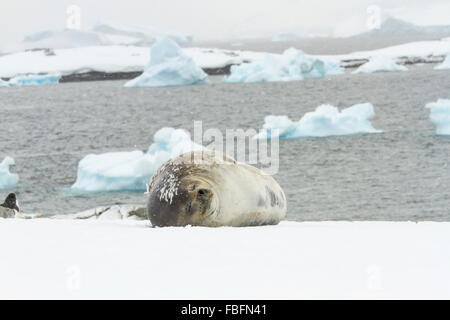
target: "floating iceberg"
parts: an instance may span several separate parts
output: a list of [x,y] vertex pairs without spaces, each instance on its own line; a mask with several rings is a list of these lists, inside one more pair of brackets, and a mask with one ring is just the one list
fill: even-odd
[[19,178],[17,174],[10,173],[9,168],[10,166],[15,164],[15,162],[13,158],[9,157],[5,157],[5,158],[0,164],[0,189],[4,189],[14,187],[18,182]]
[[155,43],[151,48],[150,53],[150,61],[143,73],[138,77],[125,83],[125,87],[155,87],[178,86],[201,84],[207,82],[207,74],[199,67],[195,63],[192,58],[183,53],[180,47],[172,40],[168,38],[163,38]]
[[9,87],[9,83],[8,82],[1,79],[0,80],[0,87]]
[[430,108],[430,118],[433,123],[436,127],[436,134],[441,135],[450,135],[450,100],[446,99],[439,99],[435,102],[426,104],[426,108]]
[[303,80],[313,78],[321,78],[331,74],[341,74],[345,72],[337,63],[331,62],[325,62],[316,58],[306,55],[300,50],[292,48],[285,50],[283,55],[267,54],[261,59],[248,63],[244,63],[240,65],[235,65],[231,66],[229,77],[224,78],[224,82],[259,82],[288,81]]
[[8,81],[2,81],[0,78],[0,87],[10,87],[14,88],[24,86],[34,86],[51,85],[58,84],[61,77],[61,74],[49,74],[45,75],[25,75],[19,76],[12,78]]
[[373,127],[369,120],[375,116],[373,105],[369,103],[360,104],[354,105],[341,111],[336,107],[329,105],[319,105],[314,112],[308,112],[297,122],[291,120],[286,116],[267,116],[262,131],[254,138],[263,139],[270,139],[277,136],[281,139],[293,139],[303,137],[322,137],[331,136],[381,132]]
[[13,78],[9,80],[9,87],[34,86],[51,85],[58,84],[61,77],[61,75],[59,74],[48,74],[46,75],[30,75],[18,76]]
[[190,134],[184,130],[165,127],[159,130],[154,135],[154,141],[150,146],[146,153],[139,150],[128,152],[114,152],[95,155],[91,154],[86,156],[79,162],[76,183],[71,187],[74,189],[91,192],[127,190],[133,191],[144,190],[154,172],[166,161],[183,153],[194,150],[200,150],[204,148],[200,145],[196,144],[190,139]]
[[362,65],[356,70],[352,72],[353,74],[362,73],[372,73],[382,72],[405,71],[409,70],[404,66],[397,64],[391,57],[383,56],[377,56],[372,58],[366,63]]
[[450,69],[450,54],[448,54],[445,59],[443,63],[435,67],[434,69],[439,70]]

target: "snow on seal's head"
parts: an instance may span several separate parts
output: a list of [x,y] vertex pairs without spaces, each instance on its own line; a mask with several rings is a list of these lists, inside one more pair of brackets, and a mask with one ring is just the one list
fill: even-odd
[[148,216],[153,226],[183,226],[190,225],[216,227],[221,226],[248,226],[253,225],[276,224],[286,215],[286,201],[285,196],[281,188],[272,177],[266,175],[258,169],[236,161],[228,156],[208,150],[189,152],[170,160],[160,167],[153,176],[148,187]]

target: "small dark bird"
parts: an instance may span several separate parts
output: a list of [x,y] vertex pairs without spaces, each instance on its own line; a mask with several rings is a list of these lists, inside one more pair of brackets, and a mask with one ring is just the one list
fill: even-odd
[[7,208],[17,210],[15,211],[19,212],[19,209],[17,201],[16,196],[14,193],[10,193],[6,198],[3,204],[0,205],[1,206]]

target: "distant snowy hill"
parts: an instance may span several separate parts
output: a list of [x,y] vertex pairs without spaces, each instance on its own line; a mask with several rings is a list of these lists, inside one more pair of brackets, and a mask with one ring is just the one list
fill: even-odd
[[[150,45],[160,38],[167,37],[175,41],[180,45],[186,45],[192,42],[193,37],[189,35],[185,35],[167,32],[162,31],[150,26],[138,26],[126,25],[118,23],[108,22],[98,22],[91,30],[94,32],[111,37],[121,37],[134,43],[129,43],[138,46],[146,46]],[[114,43],[117,44],[124,44],[122,43]]]
[[379,29],[373,29],[373,30],[356,35],[355,37],[394,37],[398,36],[411,37],[430,37],[430,36],[439,38],[440,37],[446,37],[450,36],[450,25],[436,26],[421,26],[417,25],[398,19],[391,17],[389,17],[382,23]]
[[68,29],[58,30],[46,30],[38,32],[25,36],[23,42],[5,47],[2,51],[9,52],[13,52],[37,49],[64,49],[94,46],[117,45],[128,45],[149,47],[158,39],[165,37],[172,39],[178,44],[182,46],[190,44],[192,40],[192,36],[167,32],[148,26],[131,26],[122,24],[99,22],[88,31]]

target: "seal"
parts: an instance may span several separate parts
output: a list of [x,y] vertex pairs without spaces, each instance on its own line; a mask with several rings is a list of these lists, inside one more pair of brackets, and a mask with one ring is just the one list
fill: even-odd
[[14,193],[10,193],[6,198],[3,204],[0,205],[0,217],[5,218],[9,218],[13,217],[20,211],[18,206],[18,202]]
[[212,151],[203,150],[189,152],[168,161],[160,167],[153,176],[147,189],[148,198],[147,207],[148,217],[153,226],[184,226],[188,225],[209,227],[230,226],[240,227],[278,224],[285,216],[287,208],[286,198],[282,189],[274,179],[253,166],[238,162],[228,156]]

